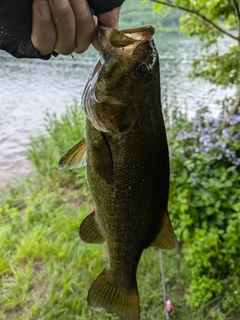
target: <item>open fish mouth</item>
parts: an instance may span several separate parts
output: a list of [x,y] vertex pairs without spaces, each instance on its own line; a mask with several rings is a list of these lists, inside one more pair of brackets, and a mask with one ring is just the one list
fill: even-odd
[[[117,105],[125,102],[119,101],[109,96],[109,88],[114,87],[118,85],[119,77],[121,73],[126,73],[129,66],[123,66],[125,59],[131,59],[135,55],[139,57],[143,55],[143,49],[136,53],[139,47],[150,41],[155,31],[153,27],[149,25],[137,28],[121,30],[110,28],[100,25],[99,28],[98,35],[101,55],[100,56],[99,63],[94,70],[93,75],[98,74],[98,79],[96,82],[96,98],[100,103],[103,102],[109,103]],[[122,68],[122,72],[118,70]]]
[[108,56],[114,52],[118,55],[130,56],[134,50],[139,44],[151,39],[155,31],[153,27],[149,25],[137,28],[121,30],[108,28],[102,25],[99,26],[99,31],[98,35],[100,44],[101,51],[103,58]]

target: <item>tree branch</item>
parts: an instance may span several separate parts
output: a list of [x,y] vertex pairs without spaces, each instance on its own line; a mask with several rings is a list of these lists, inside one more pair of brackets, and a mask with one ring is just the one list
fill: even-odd
[[[189,9],[185,7],[181,6],[177,6],[171,3],[165,1],[157,0],[150,0],[151,2],[155,2],[161,4],[174,8],[182,10],[190,13],[195,15],[199,17],[204,21],[216,29],[220,32],[226,35],[239,42],[240,40],[238,37],[236,37],[233,35],[224,30],[216,24],[210,20],[205,16],[201,14],[197,11],[193,9]],[[232,0],[234,1],[236,0]]]
[[[232,0],[232,2],[234,9],[235,9],[238,20],[238,35],[240,39],[240,1],[238,5],[238,2],[236,0]],[[240,51],[240,46],[239,49]]]
[[228,114],[229,116],[232,115],[237,114],[238,108],[240,108],[240,87],[237,92],[235,100],[233,105],[231,109]]
[[233,6],[235,10],[238,17],[238,21],[240,21],[240,4],[238,4],[236,0],[232,0]]

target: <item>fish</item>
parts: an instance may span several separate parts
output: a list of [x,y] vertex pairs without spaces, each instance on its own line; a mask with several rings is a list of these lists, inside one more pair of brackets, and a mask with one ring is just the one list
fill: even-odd
[[176,247],[176,237],[168,213],[169,169],[169,153],[160,97],[160,77],[158,54],[153,40],[154,28],[149,26],[123,30],[101,26],[98,32],[100,47],[100,57],[86,84],[82,98],[82,106],[85,118],[85,131],[84,138],[68,151],[60,160],[58,165],[59,169],[72,169],[86,165],[86,176],[95,207],[92,211],[82,222],[79,229],[80,238],[87,243],[97,244],[106,243],[108,255],[108,265],[94,281],[89,290],[87,299],[90,307],[98,311],[105,310],[111,313],[115,313],[121,320],[140,320],[140,306],[136,273],[139,261],[144,249],[151,246],[163,249],[171,249]]

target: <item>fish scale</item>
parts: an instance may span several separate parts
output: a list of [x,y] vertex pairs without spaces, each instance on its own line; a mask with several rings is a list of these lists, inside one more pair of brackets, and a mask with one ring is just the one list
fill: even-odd
[[82,240],[89,243],[106,243],[109,261],[108,265],[93,283],[88,292],[88,302],[91,307],[98,311],[104,310],[115,313],[123,320],[140,320],[140,309],[136,273],[139,261],[143,250],[150,246],[166,249],[175,248],[176,240],[167,210],[169,182],[169,165],[168,148],[164,123],[161,109],[160,94],[160,82],[158,56],[152,37],[154,30],[150,25],[139,28],[120,31],[103,27],[99,28],[99,39],[102,55],[88,81],[83,94],[83,108],[85,116],[85,138],[66,153],[59,162],[59,168],[68,168],[79,167],[86,158],[86,174],[88,183],[96,208],[85,218],[81,224],[79,233]]

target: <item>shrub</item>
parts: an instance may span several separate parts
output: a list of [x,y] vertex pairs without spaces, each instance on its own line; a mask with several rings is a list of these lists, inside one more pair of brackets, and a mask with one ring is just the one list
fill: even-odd
[[[32,139],[28,153],[28,157],[33,164],[38,179],[27,180],[20,186],[16,187],[0,206],[0,232],[2,236],[0,251],[2,258],[0,265],[2,295],[0,299],[0,318],[19,319],[20,315],[33,319],[50,319],[66,318],[93,319],[94,315],[87,305],[86,299],[78,298],[85,296],[89,285],[93,277],[92,272],[97,275],[105,264],[105,251],[98,247],[78,243],[77,229],[80,222],[92,208],[92,203],[86,206],[88,193],[84,178],[84,170],[62,171],[57,170],[57,162],[64,153],[83,137],[83,116],[76,102],[59,119],[54,115],[46,115],[46,133]],[[240,291],[240,241],[239,237],[240,225],[240,160],[240,116],[233,116],[227,119],[211,117],[206,110],[199,110],[194,119],[190,120],[177,108],[173,109],[165,97],[165,116],[170,150],[171,172],[171,184],[169,198],[169,210],[180,244],[179,252],[165,252],[168,293],[174,303],[176,311],[170,318],[177,319],[238,319],[240,314]],[[154,319],[162,315],[161,292],[158,274],[157,258],[149,248],[141,260],[138,274],[143,318]],[[115,316],[97,315],[96,319],[111,319]],[[187,286],[187,302],[192,308],[185,306],[184,293]]]
[[45,128],[46,132],[30,139],[30,146],[27,151],[27,158],[33,166],[34,171],[41,177],[45,177],[46,180],[54,181],[54,187],[57,183],[61,186],[68,185],[73,187],[81,185],[85,186],[85,170],[83,169],[73,171],[69,170],[59,170],[57,166],[60,159],[66,152],[84,137],[84,116],[80,105],[75,101],[72,105],[67,107],[66,112],[59,118],[57,118],[56,114],[51,114],[47,113],[45,119]]
[[188,290],[187,299],[188,304],[193,307],[198,307],[216,298],[221,301],[220,308],[222,312],[229,312],[233,308],[240,307],[240,277],[240,239],[239,235],[240,227],[240,116],[236,115],[224,119],[223,115],[213,119],[205,108],[198,111],[194,119],[188,120],[181,112],[176,119],[167,117],[167,127],[170,151],[171,173],[169,204],[169,212],[175,223],[176,232],[183,247],[183,252],[186,263],[190,267],[191,279]]

